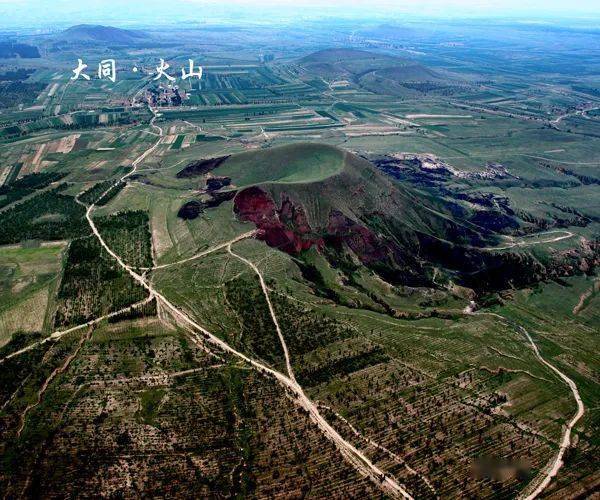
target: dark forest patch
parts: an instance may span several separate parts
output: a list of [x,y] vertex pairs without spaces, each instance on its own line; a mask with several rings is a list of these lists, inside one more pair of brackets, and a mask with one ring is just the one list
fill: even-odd
[[99,230],[109,247],[117,253],[128,264],[134,267],[149,267],[153,266],[151,244],[151,233],[149,227],[149,221],[147,213],[143,211],[127,211],[104,217],[98,218],[96,223]]
[[[74,198],[60,193],[64,186],[60,186],[56,188],[39,194],[0,213],[0,244],[9,244],[31,239],[37,239],[51,241],[79,237],[89,233],[89,227],[85,218],[85,211],[84,207],[76,203]],[[42,217],[49,214],[60,214],[60,219],[52,218],[47,220]],[[44,223],[35,223],[41,219]]]
[[66,174],[62,173],[34,173],[25,176],[15,181],[6,184],[0,187],[0,209],[31,194],[37,190],[42,189],[63,178]]
[[[56,327],[83,323],[143,300],[147,295],[146,290],[132,279],[101,246],[97,238],[78,238],[70,244],[64,271],[58,295],[57,308],[54,322]],[[110,248],[123,257],[124,261],[133,266],[152,266],[151,245],[148,217],[145,212],[137,211],[120,213],[112,216],[102,217],[97,220],[97,226]],[[145,315],[152,315],[152,306],[139,312]]]
[[0,107],[5,108],[11,108],[20,105],[28,105],[32,104],[37,96],[37,94],[46,88],[46,84],[39,82],[7,81],[3,82],[0,82]]
[[8,71],[0,75],[0,81],[22,81],[26,79],[37,70],[34,69],[17,68],[19,69]]
[[21,43],[4,42],[0,42],[0,58],[13,58],[17,57],[24,58],[41,58],[38,48],[34,46]]

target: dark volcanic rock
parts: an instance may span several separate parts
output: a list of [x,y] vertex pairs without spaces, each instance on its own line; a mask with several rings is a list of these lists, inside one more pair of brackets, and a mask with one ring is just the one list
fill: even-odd
[[[326,243],[337,251],[339,256],[343,253],[346,246],[359,258],[360,262],[392,284],[415,286],[424,286],[429,284],[421,264],[417,259],[394,241],[383,236],[374,233],[367,221],[365,225],[354,221],[338,211],[332,211],[329,216],[329,221],[327,229]],[[373,213],[365,219],[372,223],[383,216],[378,213]],[[331,262],[335,268],[337,263]]]
[[212,158],[208,159],[204,159],[192,162],[176,174],[176,178],[188,178],[203,175],[215,169],[225,161],[230,156],[224,156],[220,157]]
[[212,191],[216,191],[231,184],[231,178],[222,176],[224,177],[213,177],[209,178],[206,182],[207,190]]
[[237,191],[229,191],[227,192],[214,192],[210,193],[211,198],[205,202],[195,200],[185,203],[180,209],[177,216],[185,220],[191,220],[196,218],[206,209],[217,207],[226,201],[233,199]]
[[206,208],[213,208],[217,207],[223,203],[223,202],[228,201],[234,198],[237,192],[238,191],[229,191],[225,192],[210,192],[211,199],[203,203]]
[[202,213],[204,208],[202,203],[198,201],[190,201],[183,205],[178,212],[178,217],[187,220],[192,220],[198,217]]

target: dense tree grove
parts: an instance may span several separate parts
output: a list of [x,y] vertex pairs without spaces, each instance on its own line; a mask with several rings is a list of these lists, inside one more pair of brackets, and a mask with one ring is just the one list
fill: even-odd
[[77,204],[72,196],[64,195],[59,192],[64,187],[60,186],[52,190],[43,192],[12,207],[0,213],[0,244],[10,244],[30,239],[51,240],[69,239],[82,236],[90,232],[85,216],[85,208]]

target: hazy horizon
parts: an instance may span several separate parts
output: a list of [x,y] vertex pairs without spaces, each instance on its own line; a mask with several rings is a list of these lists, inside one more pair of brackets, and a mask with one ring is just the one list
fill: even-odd
[[370,2],[363,0],[346,1],[332,0],[325,3],[312,0],[293,1],[289,0],[280,1],[234,0],[225,5],[211,0],[175,0],[167,3],[155,0],[125,2],[113,0],[105,1],[94,0],[86,2],[84,14],[79,3],[69,0],[16,0],[12,1],[0,0],[0,29],[23,27],[34,29],[57,27],[75,24],[110,24],[120,26],[147,25],[167,25],[175,23],[251,23],[264,24],[322,19],[332,17],[351,19],[401,21],[431,19],[463,19],[467,18],[551,22],[555,24],[577,23],[593,28],[597,25],[592,21],[600,17],[600,2],[584,0],[574,5],[555,0],[544,1],[538,0],[526,4],[515,0],[496,2],[476,0],[433,0],[396,2],[387,0],[377,0]]

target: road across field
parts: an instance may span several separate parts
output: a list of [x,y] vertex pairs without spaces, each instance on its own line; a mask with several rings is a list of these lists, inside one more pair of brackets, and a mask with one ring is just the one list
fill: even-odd
[[[118,264],[123,269],[137,282],[141,285],[164,306],[169,310],[177,322],[187,327],[199,344],[211,344],[232,355],[248,363],[259,372],[275,378],[286,390],[296,403],[306,410],[312,420],[329,440],[335,445],[343,456],[363,475],[370,478],[385,494],[395,498],[413,498],[401,485],[371,462],[366,455],[344,439],[325,419],[320,413],[317,406],[306,395],[301,387],[293,378],[289,377],[238,351],[194,321],[170,302],[147,281],[145,277],[139,274],[107,245],[91,217],[96,204],[91,204],[86,211],[86,218],[93,233],[101,245]],[[154,151],[161,141],[163,134],[163,130],[154,124],[156,117],[156,111],[151,108],[153,115],[150,125],[159,130],[159,140],[132,163],[133,169],[121,177],[118,182],[123,182],[137,170],[137,166]]]

